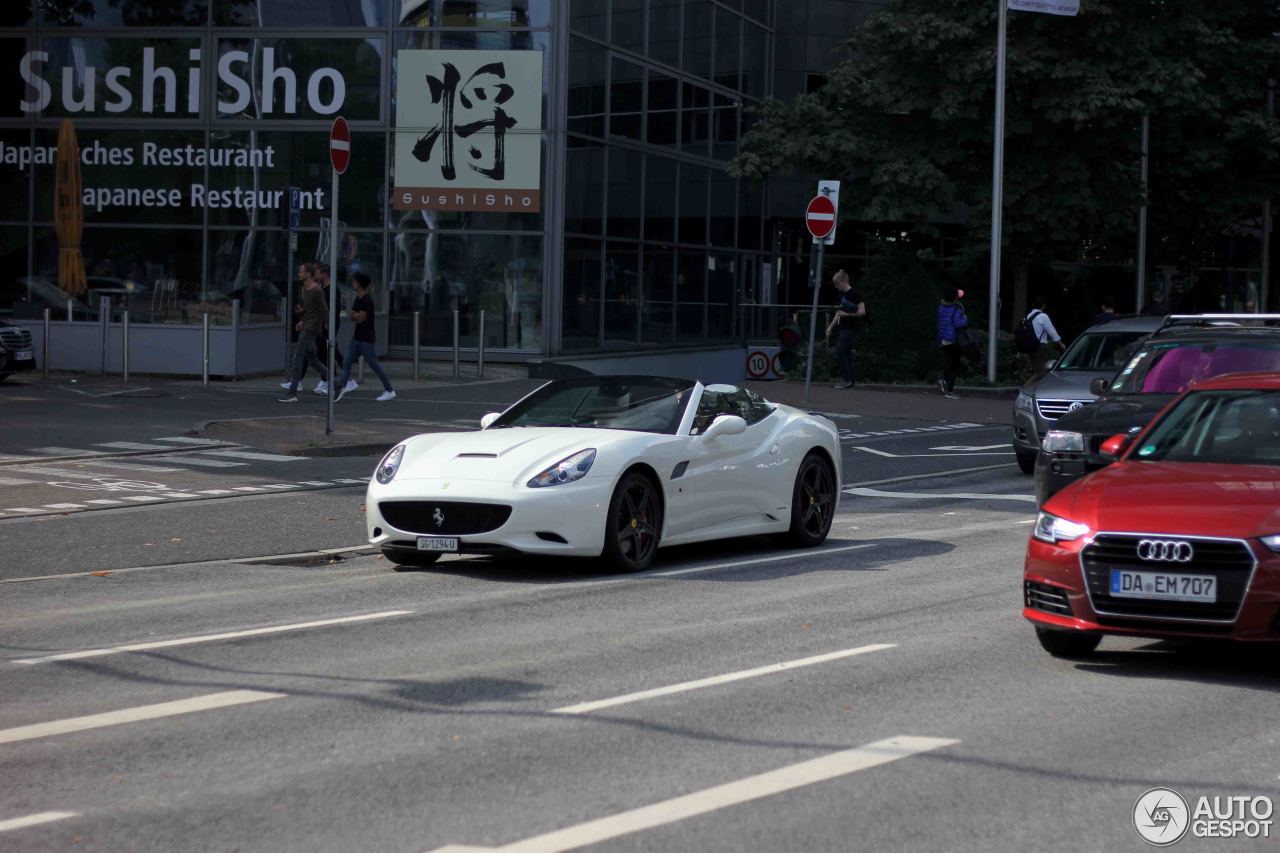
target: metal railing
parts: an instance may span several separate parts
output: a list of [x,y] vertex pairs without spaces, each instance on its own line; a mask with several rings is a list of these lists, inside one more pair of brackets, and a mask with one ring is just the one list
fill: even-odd
[[[812,306],[796,304],[749,303],[740,305],[742,334],[745,343],[759,345],[776,344],[778,340],[778,332],[782,327],[793,324],[799,326],[802,335],[807,337]],[[818,339],[823,340],[826,326],[835,313],[835,308],[818,308]]]

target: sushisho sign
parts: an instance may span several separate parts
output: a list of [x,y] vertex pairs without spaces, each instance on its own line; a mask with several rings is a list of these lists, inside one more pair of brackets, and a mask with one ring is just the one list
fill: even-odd
[[542,84],[542,51],[429,50],[401,50],[397,55],[396,117],[393,207],[398,210],[533,212],[540,211]]

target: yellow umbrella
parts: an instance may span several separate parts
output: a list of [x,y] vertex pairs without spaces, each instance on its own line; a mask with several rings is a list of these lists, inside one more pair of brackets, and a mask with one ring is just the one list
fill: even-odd
[[56,232],[59,244],[58,275],[59,288],[71,295],[82,295],[87,289],[80,247],[83,227],[83,206],[80,155],[74,127],[70,119],[64,119],[61,124],[57,147],[54,215]]

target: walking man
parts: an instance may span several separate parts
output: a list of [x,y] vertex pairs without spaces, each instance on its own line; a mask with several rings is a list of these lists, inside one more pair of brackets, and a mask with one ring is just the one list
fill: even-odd
[[384,370],[378,361],[375,350],[374,300],[369,293],[370,281],[369,276],[361,271],[351,275],[356,294],[351,307],[350,316],[355,325],[352,340],[349,346],[339,382],[338,400],[359,386],[350,376],[351,370],[357,359],[362,357],[382,383],[384,392],[377,398],[378,402],[395,400],[396,394]]
[[938,380],[939,391],[948,399],[956,399],[955,386],[961,370],[961,359],[960,330],[967,328],[967,318],[962,305],[959,300],[963,292],[949,286],[944,293],[937,311],[936,326],[937,339],[943,356],[943,377]]
[[828,339],[834,330],[838,329],[836,348],[837,361],[844,381],[832,387],[839,389],[849,389],[854,387],[853,348],[857,319],[865,316],[866,310],[861,294],[853,290],[847,273],[842,268],[833,275],[833,282],[841,295],[840,304],[833,319],[826,329]]
[[297,389],[309,363],[327,384],[329,378],[327,369],[317,355],[317,341],[324,331],[327,318],[327,307],[321,287],[314,277],[309,276],[304,280],[301,317],[296,326],[299,333],[293,356],[289,379],[289,386],[284,396],[278,398],[278,402],[293,403],[298,401]]
[[1048,373],[1048,364],[1055,351],[1060,351],[1062,347],[1062,340],[1046,310],[1047,302],[1042,296],[1032,303],[1037,306],[1027,314],[1025,319],[1031,326],[1037,345],[1031,356],[1036,378],[1040,378]]
[[[326,329],[317,343],[317,355],[327,366],[329,346],[334,346],[334,361],[335,369],[341,368],[344,362],[342,352],[335,345],[342,315],[342,307],[341,300],[332,284],[329,265],[325,262],[315,262],[315,276],[321,287],[326,301]],[[339,299],[335,316],[334,329],[328,329],[328,299]],[[328,392],[327,382],[319,382],[313,391],[317,394],[325,396]]]

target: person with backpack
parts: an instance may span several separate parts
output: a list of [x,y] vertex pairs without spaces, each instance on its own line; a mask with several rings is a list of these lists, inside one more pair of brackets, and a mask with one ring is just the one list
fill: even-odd
[[1062,346],[1062,340],[1046,310],[1047,304],[1045,298],[1038,298],[1032,302],[1036,306],[1024,317],[1015,330],[1014,337],[1017,350],[1031,357],[1036,379],[1040,378],[1048,372],[1048,364],[1051,354],[1051,347],[1060,350]]
[[960,300],[964,292],[950,286],[944,291],[936,316],[936,329],[937,339],[943,355],[943,377],[938,380],[938,387],[945,398],[956,400],[955,385],[961,370],[962,345],[960,340],[962,331],[967,328],[967,318]]

